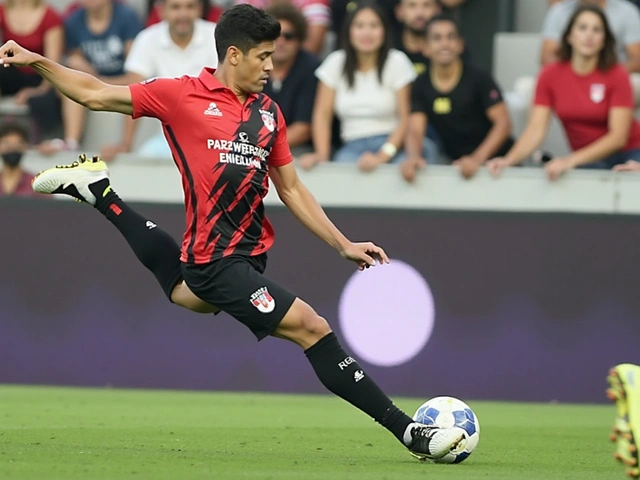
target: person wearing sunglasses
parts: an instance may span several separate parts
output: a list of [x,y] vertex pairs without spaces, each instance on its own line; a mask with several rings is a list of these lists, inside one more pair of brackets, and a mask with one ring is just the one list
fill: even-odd
[[272,57],[273,63],[273,69],[270,74],[270,78],[264,90],[280,107],[286,121],[288,142],[292,152],[295,157],[312,150],[311,141],[311,120],[317,85],[317,79],[314,73],[320,62],[317,57],[302,48],[307,32],[307,22],[302,12],[292,4],[284,3],[276,3],[266,10],[280,22],[281,28],[280,36],[276,41],[276,48]]

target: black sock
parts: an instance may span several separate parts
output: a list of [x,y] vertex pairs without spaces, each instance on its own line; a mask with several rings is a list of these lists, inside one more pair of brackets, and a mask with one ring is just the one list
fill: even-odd
[[305,351],[307,357],[323,385],[330,391],[366,413],[396,436],[405,445],[404,436],[408,425],[414,421],[394,405],[386,395],[371,378],[367,376],[355,360],[344,351],[333,331]]
[[180,261],[180,248],[175,240],[166,232],[158,228],[156,224],[140,215],[127,205],[111,188],[108,179],[103,179],[90,186],[91,191],[97,199],[95,208],[103,214],[122,234],[141,263],[153,273],[166,295],[170,300],[172,290],[182,277]]

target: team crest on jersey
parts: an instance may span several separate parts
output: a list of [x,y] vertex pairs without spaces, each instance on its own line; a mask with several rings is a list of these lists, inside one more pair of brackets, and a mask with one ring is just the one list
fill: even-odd
[[204,115],[213,116],[222,116],[222,112],[220,110],[217,106],[215,102],[211,102],[207,108],[204,112]]
[[262,287],[251,295],[250,300],[254,307],[255,307],[262,313],[268,313],[272,312],[275,308],[275,300],[268,291],[266,287]]
[[595,103],[600,103],[604,100],[605,94],[605,84],[591,84],[590,89],[590,99]]
[[267,110],[263,110],[261,109],[260,111],[262,120],[266,128],[272,133],[275,129],[275,121],[273,113]]

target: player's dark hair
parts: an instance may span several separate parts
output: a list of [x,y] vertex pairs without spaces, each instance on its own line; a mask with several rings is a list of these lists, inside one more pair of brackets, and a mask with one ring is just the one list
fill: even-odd
[[457,36],[461,38],[461,33],[460,26],[456,20],[448,14],[444,13],[440,13],[435,15],[430,19],[428,21],[425,26],[425,33],[428,39],[432,26],[438,23],[449,23],[453,25],[456,31]]
[[231,7],[222,14],[216,26],[215,33],[216,50],[219,62],[223,62],[229,47],[233,46],[246,54],[250,50],[265,41],[274,41],[279,37],[281,29],[279,21],[271,15],[260,9],[247,4],[240,4]]
[[353,87],[355,78],[355,73],[358,68],[358,62],[357,53],[350,40],[350,29],[357,15],[364,10],[371,10],[378,16],[383,26],[384,32],[383,42],[378,53],[377,64],[377,69],[379,81],[382,82],[382,73],[390,50],[392,46],[392,40],[389,25],[384,13],[376,1],[367,0],[358,4],[355,9],[351,11],[344,23],[341,37],[342,47],[346,54],[346,58],[344,68],[344,74],[346,77],[349,88]]
[[306,39],[308,26],[306,18],[299,8],[289,3],[275,3],[265,9],[265,10],[279,21],[284,20],[292,24],[296,37],[296,39],[302,42]]
[[13,122],[9,122],[0,124],[0,139],[12,134],[15,134],[21,137],[25,142],[29,142],[29,132],[25,127],[20,124]]
[[596,6],[588,5],[578,6],[569,20],[561,39],[561,44],[558,53],[560,61],[566,62],[571,60],[572,54],[572,47],[569,43],[568,39],[575,24],[580,15],[587,12],[597,15],[602,23],[605,35],[603,49],[599,52],[598,69],[603,71],[609,69],[618,63],[618,58],[615,50],[616,46],[616,41],[609,24],[603,11]]

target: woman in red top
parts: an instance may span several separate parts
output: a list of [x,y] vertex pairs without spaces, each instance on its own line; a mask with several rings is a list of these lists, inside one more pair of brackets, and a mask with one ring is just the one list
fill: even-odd
[[[60,61],[64,45],[63,29],[61,19],[53,9],[41,0],[7,0],[5,4],[0,4],[0,36],[2,43],[12,39],[22,45],[31,45],[29,48],[55,61]],[[29,68],[18,68],[13,67],[0,70],[0,95],[15,95],[15,103],[24,105],[30,97],[38,96],[47,92],[50,84],[41,81],[41,77]]]
[[527,127],[516,143],[504,157],[491,160],[486,165],[493,174],[498,174],[503,168],[518,164],[531,155],[543,142],[553,111],[557,115],[564,129],[572,150],[568,156],[551,159],[545,167],[550,180],[555,180],[565,172],[573,168],[586,166],[608,168],[631,159],[640,160],[640,124],[633,117],[634,100],[628,72],[618,63],[614,48],[615,41],[602,10],[593,6],[583,6],[578,8],[572,16],[564,32],[559,53],[560,61],[549,65],[543,69],[538,78],[534,103]]

